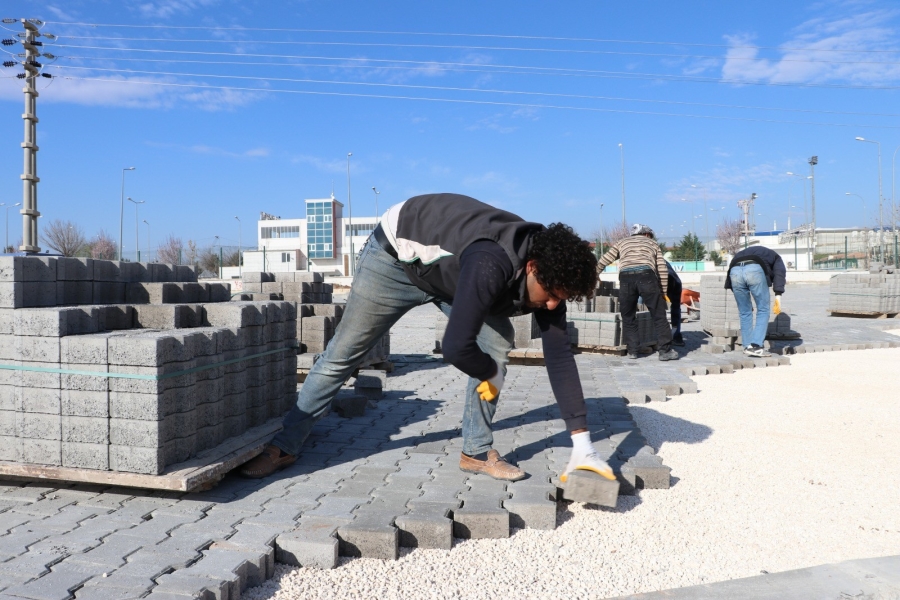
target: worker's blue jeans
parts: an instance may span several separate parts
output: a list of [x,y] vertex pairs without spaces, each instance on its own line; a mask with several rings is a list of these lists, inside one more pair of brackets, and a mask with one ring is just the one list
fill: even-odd
[[[400,262],[385,251],[374,237],[370,237],[362,253],[342,319],[325,351],[311,369],[302,387],[296,404],[285,417],[282,430],[271,442],[288,454],[297,455],[317,420],[328,413],[332,400],[371,348],[407,311],[424,304],[434,303],[449,317],[451,305],[424,292],[411,283]],[[472,456],[491,450],[493,442],[491,426],[499,398],[490,402],[482,401],[476,391],[479,381],[469,377],[462,422],[463,452]],[[514,344],[514,330],[509,318],[488,316],[477,337],[477,345],[492,357],[505,375],[509,354]]]
[[[767,278],[761,266],[757,264],[746,265],[731,267],[730,274],[733,293],[738,306],[740,318],[742,341],[743,348],[747,348],[751,345],[763,346],[768,327],[770,308],[770,296]],[[753,306],[754,302],[756,306],[755,324]]]

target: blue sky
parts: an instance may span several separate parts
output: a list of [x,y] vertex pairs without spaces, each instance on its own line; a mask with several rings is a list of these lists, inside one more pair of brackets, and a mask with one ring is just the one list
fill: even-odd
[[[737,201],[755,192],[758,229],[803,222],[803,181],[784,172],[809,173],[807,158],[816,154],[817,221],[821,227],[877,222],[878,166],[876,145],[853,140],[857,135],[881,142],[884,197],[891,203],[891,157],[900,143],[900,5],[887,1],[761,2],[640,2],[432,2],[157,0],[130,2],[68,0],[63,3],[5,1],[3,17],[38,17],[58,39],[43,48],[58,57],[43,68],[55,78],[40,81],[38,140],[39,204],[43,222],[56,218],[78,221],[90,236],[102,228],[118,238],[122,167],[137,167],[126,175],[126,195],[144,201],[139,218],[149,220],[153,245],[170,233],[203,244],[238,242],[237,214],[243,221],[244,245],[253,241],[259,210],[286,217],[302,216],[304,198],[347,195],[347,155],[350,151],[353,214],[375,214],[373,186],[377,186],[379,209],[416,194],[441,191],[467,194],[540,222],[568,222],[585,237],[598,230],[602,202],[604,223],[622,219],[620,142],[623,146],[627,219],[650,224],[664,239],[687,232],[692,214],[701,237],[724,215],[738,217]],[[11,67],[0,82],[0,203],[21,199],[22,84]],[[125,249],[134,246],[134,206],[125,206]],[[20,219],[10,212],[11,241],[19,240]],[[141,248],[146,247],[146,226],[141,224]]]

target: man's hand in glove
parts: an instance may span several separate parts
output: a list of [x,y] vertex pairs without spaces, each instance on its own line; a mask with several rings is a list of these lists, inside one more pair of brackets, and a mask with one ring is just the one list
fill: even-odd
[[496,399],[502,389],[504,381],[503,371],[497,366],[497,372],[494,376],[487,380],[482,381],[476,388],[481,400],[488,401],[492,401]]
[[775,297],[774,303],[774,307],[773,311],[775,315],[777,315],[781,313],[781,295],[779,294],[778,293]]
[[574,470],[586,470],[591,471],[609,480],[615,480],[616,478],[611,468],[599,455],[590,441],[590,432],[581,432],[583,433],[572,434],[573,446],[571,457],[566,469],[560,477],[560,481],[565,483],[570,472]]

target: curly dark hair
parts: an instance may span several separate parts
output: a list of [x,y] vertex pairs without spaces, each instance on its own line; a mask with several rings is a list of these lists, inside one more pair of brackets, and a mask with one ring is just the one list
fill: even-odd
[[579,237],[572,228],[562,223],[554,223],[533,235],[531,246],[528,251],[527,260],[536,262],[535,276],[539,284],[548,291],[563,291],[570,300],[578,301],[593,295],[597,282],[597,259],[587,242]]

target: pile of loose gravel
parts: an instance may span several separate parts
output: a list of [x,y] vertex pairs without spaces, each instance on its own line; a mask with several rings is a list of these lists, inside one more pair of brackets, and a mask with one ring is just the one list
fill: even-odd
[[672,468],[673,486],[668,490],[643,490],[637,496],[621,498],[615,511],[571,503],[559,511],[556,531],[518,530],[509,540],[457,540],[452,551],[404,550],[400,560],[344,559],[337,569],[326,571],[278,566],[276,578],[243,594],[245,599],[342,598],[485,598],[608,597],[732,579],[857,558],[900,554],[900,513],[897,509],[900,484],[900,369],[900,349],[822,353],[794,356],[790,368],[743,370],[735,374],[697,377],[701,393],[634,408],[633,412],[642,432]]

